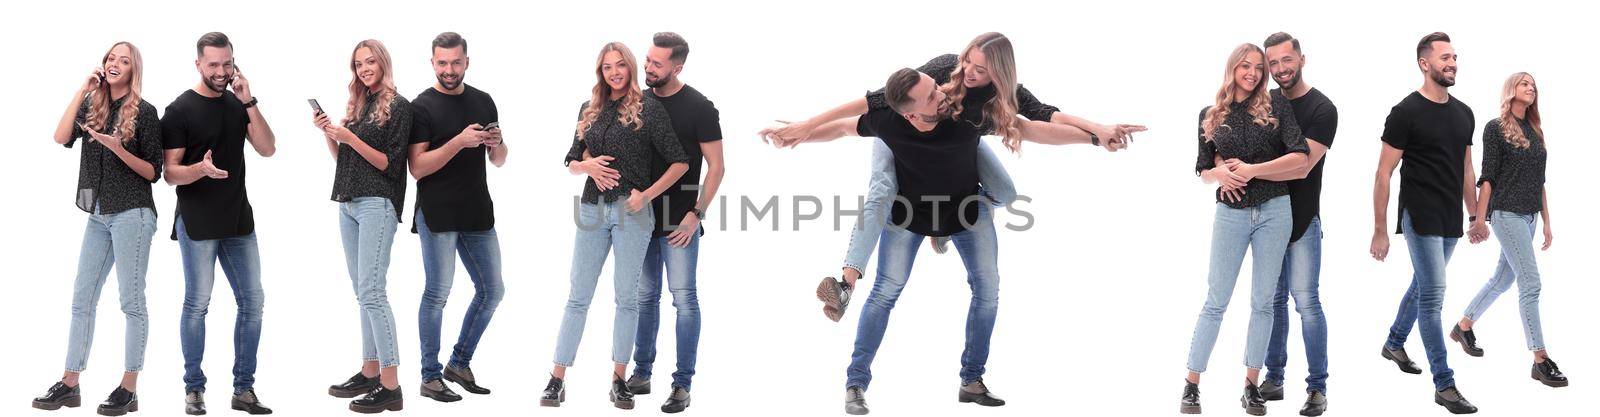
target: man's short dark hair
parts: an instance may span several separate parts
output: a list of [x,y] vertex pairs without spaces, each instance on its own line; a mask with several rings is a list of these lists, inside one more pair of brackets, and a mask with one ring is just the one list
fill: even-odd
[[921,82],[922,74],[916,70],[909,68],[903,68],[894,72],[887,80],[884,89],[884,97],[891,108],[897,112],[905,113],[905,108],[915,102],[914,98],[910,96],[910,90]]
[[197,57],[202,56],[205,47],[226,48],[232,49],[232,45],[227,35],[220,32],[209,32],[200,37],[196,44]]
[[680,65],[684,63],[689,53],[689,48],[687,42],[679,34],[672,32],[660,32],[653,35],[653,46],[672,50],[668,60]]
[[1451,41],[1450,36],[1442,32],[1434,32],[1423,37],[1417,46],[1417,56],[1419,59],[1423,57],[1433,50],[1433,42],[1443,42],[1450,43]]
[[453,32],[443,32],[437,36],[432,42],[432,48],[438,48],[449,49],[457,47],[462,48],[462,53],[467,54],[467,41],[457,33]]
[[1294,50],[1297,53],[1302,53],[1301,46],[1299,40],[1290,35],[1285,32],[1278,32],[1269,36],[1263,43],[1263,49],[1270,48],[1281,44],[1285,42],[1291,42]]

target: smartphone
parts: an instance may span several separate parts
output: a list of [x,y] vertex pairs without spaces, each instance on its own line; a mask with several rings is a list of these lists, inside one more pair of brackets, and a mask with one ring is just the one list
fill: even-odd
[[324,114],[323,110],[316,99],[308,99],[309,104],[314,111],[314,115],[317,114]]
[[497,122],[491,122],[488,124],[480,127],[478,130],[482,131],[486,131],[495,129],[499,127]]

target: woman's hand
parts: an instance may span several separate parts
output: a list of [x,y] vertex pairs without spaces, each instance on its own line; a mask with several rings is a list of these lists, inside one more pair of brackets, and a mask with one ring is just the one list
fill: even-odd
[[759,134],[764,143],[769,143],[779,148],[794,147],[810,136],[817,126],[807,121],[795,123],[781,120],[776,120],[783,126],[771,127],[760,130]]
[[1485,218],[1481,217],[1472,221],[1469,228],[1468,233],[1469,242],[1473,244],[1477,244],[1487,240],[1490,234]]
[[104,69],[100,66],[96,66],[87,77],[84,83],[80,88],[80,92],[86,93],[90,91],[93,91],[100,87],[102,78],[104,77]]
[[1552,230],[1549,224],[1545,223],[1543,227],[1544,242],[1542,246],[1542,250],[1547,250],[1551,247],[1553,239],[1553,235]]
[[574,173],[586,175],[590,177],[600,191],[606,191],[619,185],[620,172],[615,169],[609,167],[610,162],[614,160],[614,157],[606,155],[590,158],[570,164],[570,170]]
[[118,137],[104,134],[89,128],[81,123],[79,127],[91,136],[91,140],[104,146],[110,150],[115,154],[119,154],[125,152],[122,139]]

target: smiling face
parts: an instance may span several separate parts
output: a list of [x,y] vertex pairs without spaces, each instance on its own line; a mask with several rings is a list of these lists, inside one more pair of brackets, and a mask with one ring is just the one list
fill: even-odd
[[1442,41],[1435,41],[1431,43],[1431,50],[1419,59],[1419,65],[1422,71],[1434,82],[1445,87],[1450,87],[1455,84],[1457,69],[1457,56],[1450,42]]
[[992,81],[989,70],[989,62],[987,56],[982,52],[981,48],[974,47],[967,52],[966,60],[961,63],[965,69],[962,81],[964,87],[971,89],[978,88],[990,85]]
[[352,63],[352,69],[360,82],[370,90],[377,90],[384,76],[378,57],[370,47],[361,47],[355,51]]
[[919,73],[920,80],[915,86],[908,90],[907,96],[912,100],[900,110],[908,120],[928,122],[936,122],[940,120],[941,106],[946,96],[942,89],[937,88],[938,84],[932,77]]
[[629,66],[624,56],[620,51],[614,50],[609,50],[603,56],[598,71],[600,75],[612,92],[618,92],[625,91],[631,87],[632,80],[634,76],[633,70]]
[[1301,71],[1304,61],[1304,57],[1300,52],[1296,51],[1292,42],[1282,42],[1266,49],[1268,62],[1268,69],[1279,87],[1285,90],[1291,90],[1301,83]]
[[1534,104],[1537,99],[1537,88],[1535,82],[1531,76],[1524,75],[1518,80],[1514,89],[1513,102],[1524,106]]
[[464,81],[465,72],[468,68],[470,60],[466,55],[464,45],[451,48],[434,47],[431,61],[439,86],[448,91],[453,91],[459,88]]
[[221,94],[231,83],[236,72],[234,61],[232,47],[221,47],[205,46],[196,61],[196,66],[202,78],[202,82],[209,90]]
[[682,65],[671,60],[672,48],[652,47],[647,51],[645,69],[647,86],[654,88],[659,88],[673,81],[682,69]]
[[134,65],[131,48],[125,44],[118,44],[111,49],[103,59],[102,66],[108,87],[113,87],[121,88],[126,87],[131,80]]
[[1256,91],[1259,86],[1266,71],[1262,54],[1256,51],[1249,51],[1233,68],[1232,79],[1234,86],[1234,98],[1235,102],[1243,101]]

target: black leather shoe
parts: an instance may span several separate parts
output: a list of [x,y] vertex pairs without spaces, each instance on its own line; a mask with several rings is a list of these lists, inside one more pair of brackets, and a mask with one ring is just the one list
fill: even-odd
[[848,415],[867,415],[870,411],[865,401],[863,388],[858,387],[847,387],[846,394],[845,410]]
[[367,393],[379,386],[379,379],[375,377],[368,378],[359,372],[341,384],[330,386],[328,391],[329,395],[340,398],[353,398]]
[[1485,351],[1479,347],[1476,340],[1475,334],[1473,330],[1465,330],[1461,329],[1460,325],[1457,324],[1451,327],[1450,338],[1455,341],[1459,342],[1465,352],[1469,355],[1475,357],[1482,357]]
[[958,400],[961,403],[975,403],[981,406],[990,407],[996,407],[1005,405],[1005,401],[993,395],[981,378],[970,383],[964,385],[959,389]]
[[681,412],[690,406],[690,394],[688,390],[674,385],[670,394],[666,402],[661,406],[661,411],[665,413],[676,413]]
[[1327,405],[1327,400],[1324,394],[1319,391],[1311,391],[1303,407],[1300,412],[1301,416],[1314,417],[1322,415],[1326,411]]
[[383,411],[401,411],[403,407],[403,399],[400,387],[389,389],[380,385],[362,397],[352,401],[349,406],[350,410],[359,413],[368,414],[379,413]]
[[261,415],[272,414],[273,410],[261,404],[259,399],[253,389],[247,389],[234,395],[231,400],[231,407],[233,410],[244,411],[252,415]]
[[1285,399],[1284,391],[1284,387],[1281,382],[1264,381],[1259,387],[1261,395],[1266,401],[1277,401]]
[[1255,416],[1261,416],[1265,415],[1267,411],[1265,405],[1266,401],[1262,396],[1259,389],[1256,385],[1245,385],[1244,393],[1241,398],[1241,404],[1247,414]]
[[633,394],[628,388],[625,381],[619,375],[613,375],[613,379],[609,396],[610,400],[617,409],[630,410],[634,408]]
[[1455,386],[1451,386],[1436,392],[1435,399],[1436,404],[1443,406],[1453,414],[1470,414],[1475,413],[1479,410],[1464,398]]
[[627,381],[626,386],[634,395],[646,395],[651,393],[651,379],[648,377],[644,377],[634,373]]
[[1422,370],[1415,363],[1410,360],[1403,347],[1391,351],[1386,345],[1381,352],[1382,357],[1395,363],[1399,368],[1403,372],[1411,374],[1421,374]]
[[75,386],[69,387],[61,382],[57,382],[49,388],[45,394],[33,400],[32,405],[34,408],[44,410],[57,410],[64,406],[71,408],[79,407],[81,404],[81,396],[79,387]]
[[479,386],[476,382],[475,377],[470,368],[465,368],[450,366],[444,370],[443,375],[444,379],[459,385],[466,391],[473,394],[484,395],[490,394],[492,390]]
[[546,387],[540,400],[540,405],[546,407],[559,407],[565,400],[565,392],[563,380],[552,375]]
[[106,401],[102,403],[98,406],[97,413],[106,416],[119,416],[138,411],[138,399],[135,393],[131,392],[120,386],[118,386],[108,397]]
[[454,402],[459,401],[463,398],[448,388],[442,380],[435,379],[421,384],[420,392],[422,396],[428,398],[441,402]]
[[1200,395],[1198,385],[1186,380],[1183,395],[1180,401],[1180,413],[1185,414],[1201,414]]
[[1547,358],[1543,363],[1534,363],[1532,371],[1532,377],[1545,385],[1552,387],[1565,387],[1569,385],[1568,380],[1560,370],[1552,359]]
[[185,414],[190,415],[203,415],[208,414],[204,400],[203,393],[199,391],[188,391],[185,396]]

